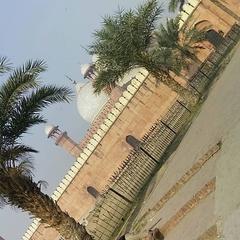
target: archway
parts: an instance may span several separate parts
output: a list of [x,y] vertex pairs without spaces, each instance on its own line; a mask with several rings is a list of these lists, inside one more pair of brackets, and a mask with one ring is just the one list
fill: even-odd
[[132,146],[135,151],[140,151],[144,153],[145,154],[156,163],[158,164],[158,162],[151,154],[151,152],[146,151],[146,149],[142,146],[142,142],[133,136],[132,135],[128,135],[126,138],[126,142],[131,146]]
[[223,34],[224,36],[224,32],[220,30],[215,28],[211,23],[211,22],[207,20],[203,20],[195,24],[195,28],[200,31],[203,31],[203,29],[206,33],[206,40],[210,43],[216,48],[217,47],[222,43],[224,39]]
[[219,46],[224,40],[223,36],[222,36],[221,32],[216,32],[216,31],[212,29],[207,31],[205,37],[206,35],[206,40],[208,40],[215,48]]
[[126,138],[126,142],[136,150],[140,148],[141,144],[141,141],[139,140],[133,136],[132,135],[128,135]]
[[97,198],[100,194],[94,187],[90,186],[87,187],[87,192],[92,196],[95,198]]
[[210,21],[206,20],[201,20],[203,21],[198,21],[200,22],[196,23],[194,27],[198,30],[201,31],[199,30],[203,30],[207,31],[211,29],[212,29],[212,25]]

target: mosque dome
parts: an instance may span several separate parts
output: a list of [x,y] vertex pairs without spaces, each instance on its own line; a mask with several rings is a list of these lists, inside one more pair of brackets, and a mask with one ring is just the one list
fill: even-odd
[[51,136],[49,135],[53,132],[52,131],[57,127],[51,124],[47,124],[49,125],[46,125],[44,131],[47,136]]
[[77,105],[78,111],[82,118],[87,121],[91,123],[101,110],[108,100],[108,96],[104,93],[96,94],[95,95],[93,87],[91,82],[84,83],[86,84],[78,83],[76,84],[77,100]]

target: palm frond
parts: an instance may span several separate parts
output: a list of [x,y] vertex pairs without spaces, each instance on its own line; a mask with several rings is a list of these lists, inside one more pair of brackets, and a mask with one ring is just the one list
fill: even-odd
[[160,47],[162,48],[157,48],[152,51],[151,54],[152,61],[155,65],[155,66],[152,64],[155,69],[157,70],[157,74],[162,71],[166,73],[169,73],[169,71],[172,71],[178,74],[185,65],[185,62],[178,53],[169,48]]
[[1,192],[0,195],[0,209],[4,207],[6,204],[7,206],[7,202],[5,198],[1,196]]
[[3,147],[4,146],[1,146],[0,153],[0,162],[7,161],[16,161],[21,160],[27,157],[29,153],[37,153],[37,151],[30,147],[25,145],[20,144],[16,144],[12,146],[10,145],[9,147],[8,145]]
[[110,89],[114,87],[115,87],[116,83],[119,79],[121,76],[121,74],[119,72],[111,70],[104,70],[100,71],[96,79],[93,83],[93,87],[95,91],[96,94],[99,94],[102,90],[106,90],[110,88]]
[[185,42],[192,45],[198,43],[199,43],[205,40],[206,38],[206,32],[208,28],[204,28],[200,30],[198,30],[195,26],[187,27],[188,26],[183,26],[182,31],[183,37],[185,38]]
[[135,28],[136,33],[135,37],[141,37],[142,47],[145,50],[151,43],[152,39],[152,35],[155,29],[156,29],[156,25],[161,16],[162,12],[163,14],[163,9],[161,5],[158,5],[158,1],[154,0],[152,0],[147,2],[147,3],[140,6],[137,11],[135,23],[136,23],[136,30]]
[[158,30],[155,34],[159,49],[160,48],[167,48],[171,49],[174,54],[179,58],[182,59],[183,64],[182,66],[189,64],[190,60],[199,61],[196,56],[197,52],[201,45],[200,43],[204,40],[205,36],[205,32],[197,30],[194,26],[183,26],[180,30],[180,17],[177,17],[173,19],[168,19],[166,25],[161,24]]
[[29,158],[29,153],[37,152],[32,148],[21,144],[21,136],[28,131],[30,127],[46,121],[41,113],[42,110],[53,103],[64,102],[69,102],[72,95],[72,91],[65,87],[57,87],[53,85],[47,86],[40,86],[39,74],[47,69],[45,62],[41,60],[36,61],[28,61],[23,66],[16,69],[12,72],[6,82],[0,86],[0,113],[1,111],[0,120],[0,163],[2,167],[13,167],[17,166],[16,164],[26,158]]
[[0,57],[0,74],[2,74],[11,70],[11,64],[8,59],[8,58],[1,56]]
[[38,87],[39,83],[38,78],[40,73],[46,70],[46,65],[44,61],[40,60],[35,60],[37,61],[28,61],[22,66],[14,70],[10,75],[6,82],[1,86],[0,91],[0,109],[3,114],[6,114],[23,95],[30,90]]
[[30,157],[26,158],[25,156],[24,160],[20,161],[16,167],[15,165],[15,172],[16,170],[19,175],[21,175],[26,176],[32,178],[33,172],[32,172],[34,168],[32,162],[31,158]]
[[44,108],[55,103],[64,102],[69,102],[71,98],[72,94],[71,90],[65,87],[47,86],[43,86],[33,91],[28,95],[22,97],[11,112],[11,119],[9,119],[8,123],[10,127],[8,130],[8,135],[6,136],[10,139],[17,139],[21,137],[25,133],[29,130],[29,128],[40,123],[44,123],[45,121],[41,113]]
[[155,33],[156,39],[158,43],[159,47],[164,47],[171,48],[176,47],[179,41],[179,23],[180,19],[181,18],[177,17],[173,19],[167,19],[166,25],[160,24],[159,28]]

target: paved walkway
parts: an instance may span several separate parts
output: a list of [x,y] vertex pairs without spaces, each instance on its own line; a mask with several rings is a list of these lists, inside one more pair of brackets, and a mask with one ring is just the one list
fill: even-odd
[[[141,219],[141,224],[139,222],[137,226],[141,228],[141,232],[145,232],[155,224],[160,228],[164,228],[171,218],[179,212],[186,202],[190,201],[197,192],[206,184],[214,179],[216,188],[200,201],[197,208],[193,208],[188,214],[171,228],[166,235],[165,240],[192,240],[203,234],[207,226],[212,226],[217,222],[221,233],[227,240],[238,239],[240,232],[240,210],[236,211],[240,204],[240,163],[239,159],[240,151],[240,46],[239,45],[236,53],[218,81],[213,85],[208,98],[205,102],[198,117],[195,120],[178,148],[172,155],[163,168],[159,171],[154,188],[150,195],[146,198],[141,210],[138,215],[137,220]],[[191,179],[182,186],[174,196],[170,197],[166,204],[161,209],[157,208],[159,202],[181,177],[206,153],[221,140],[223,144],[221,150],[212,157],[202,166],[200,171],[191,176]],[[229,223],[234,220],[234,224]],[[146,217],[142,219],[143,214]]]

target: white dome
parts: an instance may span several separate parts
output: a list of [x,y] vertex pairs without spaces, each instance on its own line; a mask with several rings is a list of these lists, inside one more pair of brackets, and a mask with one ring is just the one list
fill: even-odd
[[79,83],[75,84],[76,94],[78,95],[83,87],[88,84],[88,82],[86,83],[77,82]]
[[77,105],[78,111],[82,118],[91,123],[101,110],[108,100],[108,96],[107,95],[103,93],[99,94],[95,94],[91,82],[89,82],[85,84],[78,83],[80,84],[76,84],[77,96]]
[[46,125],[44,131],[47,136],[49,136],[49,135],[55,127],[55,126],[51,124],[47,124],[49,125]]
[[90,64],[82,64],[80,68],[81,73],[84,77],[85,75],[91,66]]

